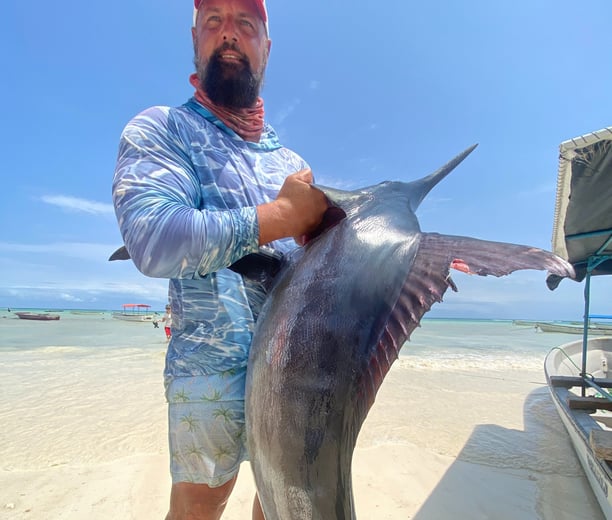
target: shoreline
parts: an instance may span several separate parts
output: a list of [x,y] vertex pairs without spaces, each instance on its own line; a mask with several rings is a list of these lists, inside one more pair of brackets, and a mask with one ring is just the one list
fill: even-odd
[[[353,460],[353,481],[357,518],[439,520],[462,518],[585,520],[603,520],[561,423],[539,374],[528,371],[515,371],[487,376],[479,373],[405,368],[400,362],[392,367],[360,432]],[[71,389],[66,387],[60,374],[48,376],[58,385],[43,401],[50,414],[59,412],[67,403],[78,408],[78,414],[64,417],[64,431],[49,428],[45,449],[50,452],[35,465],[6,460],[0,473],[0,517],[10,519],[122,519],[165,518],[169,498],[170,482],[167,457],[165,411],[158,368],[164,359],[154,355],[138,387],[139,401],[131,404],[113,400],[114,385],[96,387],[98,398],[86,403],[69,400]],[[34,455],[34,433],[26,433],[19,409],[3,406],[0,414],[6,425],[1,437],[4,451]],[[249,465],[244,463],[223,520],[249,519],[254,487]],[[132,423],[123,416],[135,406],[146,409],[145,424]],[[41,412],[38,420],[28,427],[46,428],[48,416]],[[118,453],[113,459],[100,438]],[[83,427],[83,422],[92,424],[94,428]],[[91,362],[86,358],[75,364]]]

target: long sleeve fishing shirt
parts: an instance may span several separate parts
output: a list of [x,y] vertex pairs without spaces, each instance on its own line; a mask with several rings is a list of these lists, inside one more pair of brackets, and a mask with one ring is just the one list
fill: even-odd
[[[146,110],[130,121],[122,133],[112,190],[116,214],[125,245],[136,267],[146,276],[168,278],[173,320],[172,335],[166,358],[165,378],[212,374],[246,366],[255,320],[264,297],[263,288],[226,268],[247,254],[257,251],[259,234],[256,205],[275,200],[286,176],[307,167],[305,160],[281,145],[274,130],[266,124],[259,143],[245,141],[192,98],[181,107],[154,107]],[[276,250],[285,251],[293,247],[292,239],[271,243]]]

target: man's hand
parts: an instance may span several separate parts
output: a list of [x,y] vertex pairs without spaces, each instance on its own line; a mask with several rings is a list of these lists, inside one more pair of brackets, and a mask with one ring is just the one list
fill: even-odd
[[313,179],[311,170],[306,169],[287,176],[275,201],[257,207],[259,226],[259,244],[263,245],[277,239],[288,237],[294,237],[298,243],[302,241],[301,237],[310,233],[318,226],[322,219],[324,213],[328,207],[328,202],[324,194],[318,190],[311,187]]

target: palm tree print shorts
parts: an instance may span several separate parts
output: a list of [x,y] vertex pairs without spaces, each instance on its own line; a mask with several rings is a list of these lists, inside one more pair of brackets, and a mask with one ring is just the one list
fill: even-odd
[[247,459],[244,404],[246,368],[235,371],[212,375],[176,378],[167,383],[166,398],[168,403],[170,466],[173,483],[181,482],[200,483],[215,487],[223,485],[237,474],[240,464]]

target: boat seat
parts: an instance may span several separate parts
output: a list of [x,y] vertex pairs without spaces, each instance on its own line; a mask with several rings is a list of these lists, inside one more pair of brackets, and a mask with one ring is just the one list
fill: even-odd
[[[551,386],[556,387],[560,387],[571,388],[577,386],[582,386],[584,382],[582,378],[578,376],[550,376],[550,382]],[[612,379],[604,378],[595,378],[593,381],[602,388],[612,388]]]
[[612,402],[606,398],[600,397],[590,397],[570,396],[567,400],[570,409],[589,410],[605,410],[612,411]]
[[591,431],[589,440],[591,448],[597,457],[605,460],[612,461],[612,431],[592,429]]

